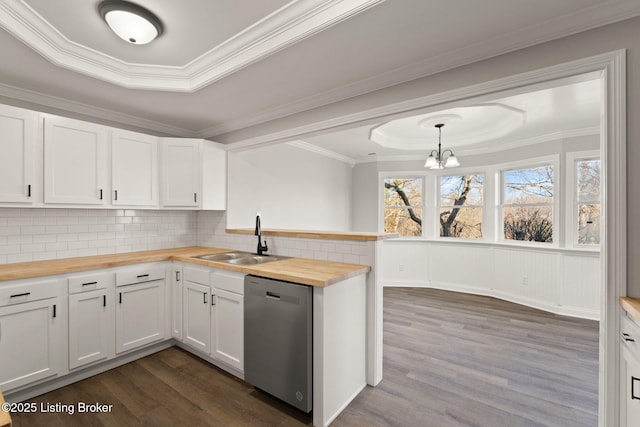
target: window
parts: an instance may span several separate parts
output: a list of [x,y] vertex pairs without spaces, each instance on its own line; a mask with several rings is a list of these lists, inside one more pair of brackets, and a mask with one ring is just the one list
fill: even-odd
[[440,236],[445,237],[470,238],[482,238],[483,197],[484,175],[480,174],[468,175],[446,176],[440,177],[439,185],[440,189],[439,210]]
[[553,166],[547,165],[536,167],[503,171],[502,176],[503,203],[502,208],[504,239],[551,243],[553,239],[554,172]]
[[384,190],[384,231],[387,233],[397,233],[401,236],[412,237],[418,237],[422,235],[423,191],[423,177],[413,177],[411,178],[386,178],[383,180]]
[[577,229],[577,243],[580,245],[600,245],[600,159],[591,159],[580,159],[575,161],[576,185],[576,195]]

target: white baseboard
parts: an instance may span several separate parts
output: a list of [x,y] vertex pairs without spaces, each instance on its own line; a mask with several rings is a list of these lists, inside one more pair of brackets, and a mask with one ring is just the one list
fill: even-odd
[[543,301],[528,298],[503,292],[499,290],[482,288],[461,284],[438,282],[412,281],[390,281],[388,280],[383,282],[383,287],[405,287],[428,288],[440,289],[492,297],[516,303],[560,315],[600,321],[600,314],[598,310],[590,310],[580,307],[562,306]]

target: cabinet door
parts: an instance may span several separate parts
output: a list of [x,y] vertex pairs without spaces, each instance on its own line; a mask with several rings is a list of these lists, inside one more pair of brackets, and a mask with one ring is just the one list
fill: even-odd
[[28,203],[32,201],[32,193],[36,184],[35,175],[35,148],[37,136],[38,116],[36,112],[0,105],[0,145],[2,149],[0,159],[0,202],[19,202]]
[[182,326],[183,318],[183,293],[182,270],[181,268],[176,267],[171,270],[170,276],[171,296],[171,333],[172,337],[181,341],[183,338],[183,330]]
[[201,199],[200,192],[200,141],[172,139],[166,139],[162,141],[162,169],[161,173],[162,181],[162,206],[189,207],[198,207]]
[[185,343],[205,353],[210,353],[211,347],[211,330],[210,287],[185,280],[183,287],[183,337]]
[[146,206],[156,206],[158,202],[157,176],[158,150],[158,138],[143,134],[114,130],[112,136],[112,204],[117,205]]
[[0,374],[0,389],[5,392],[24,385],[56,375],[61,372],[63,345],[61,338],[61,315],[57,298],[49,299],[8,306],[0,308]]
[[164,280],[157,280],[148,282],[118,287],[116,291],[116,354],[133,349],[164,339],[165,335],[164,312]]
[[106,173],[107,147],[106,128],[94,124],[56,117],[46,117],[44,124],[44,150],[45,190],[44,199],[45,203],[103,205],[108,197],[106,185]]
[[220,289],[214,288],[213,302],[212,309],[213,313],[212,322],[212,346],[213,344],[212,356],[217,359],[241,371],[244,371],[244,306],[243,295],[230,292]]
[[621,427],[629,427],[636,426],[640,417],[640,354],[636,355],[624,345],[622,345],[621,384],[621,407],[622,411],[621,416]]
[[94,362],[107,359],[113,351],[113,344],[114,340],[113,333],[114,312],[113,303],[108,297],[107,288],[98,290],[69,295],[69,368],[73,369]]

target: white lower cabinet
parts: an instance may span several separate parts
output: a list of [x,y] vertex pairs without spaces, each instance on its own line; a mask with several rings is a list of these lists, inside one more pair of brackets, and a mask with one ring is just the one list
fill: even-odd
[[183,268],[178,264],[174,263],[169,267],[168,276],[168,282],[170,293],[170,322],[171,336],[179,341],[183,341],[183,330],[182,326],[183,320],[183,282],[182,278],[183,274]]
[[183,342],[188,345],[202,352],[209,354],[211,350],[211,334],[210,330],[211,326],[211,294],[209,283],[210,269],[194,267],[185,267],[184,272],[183,295]]
[[116,272],[116,353],[120,353],[138,348],[165,338],[165,268],[161,266],[150,266]]
[[59,375],[63,371],[64,339],[64,328],[66,315],[60,307],[60,281],[45,281],[21,285],[3,287],[0,292],[0,390],[7,392],[25,385]]
[[243,330],[244,318],[243,314],[244,300],[244,296],[242,295],[216,288],[213,288],[213,300],[211,321],[212,345],[212,356],[217,359],[243,372],[244,335]]
[[621,417],[620,424],[621,427],[635,427],[640,419],[640,325],[634,322],[627,317],[623,315],[621,325],[621,335],[622,341],[621,345],[620,390]]
[[215,271],[212,275],[212,304],[211,329],[212,357],[242,372],[244,371],[244,274],[226,271]]
[[97,270],[33,282],[25,280],[7,282],[0,287],[0,388],[3,392],[22,391],[25,387],[71,372],[81,372],[85,368],[103,363],[131,350],[143,348],[171,337],[210,357],[212,362],[219,362],[236,374],[244,371],[244,274],[179,263],[154,262],[125,268]]
[[95,273],[68,278],[69,294],[69,370],[72,370],[96,362],[106,360],[114,356],[114,325],[115,308],[113,298],[113,273]]

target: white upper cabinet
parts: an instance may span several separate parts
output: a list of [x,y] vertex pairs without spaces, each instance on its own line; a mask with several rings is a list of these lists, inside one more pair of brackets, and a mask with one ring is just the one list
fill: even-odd
[[107,175],[107,128],[95,124],[69,119],[46,115],[44,122],[44,180],[45,186],[44,199],[45,203],[77,204],[88,205],[104,205],[108,198]]
[[200,177],[201,172],[200,167],[200,141],[172,138],[163,139],[162,146],[162,206],[190,207],[198,207],[201,198]]
[[38,113],[31,111],[4,105],[0,105],[0,202],[13,202],[32,203],[35,190],[42,191],[35,187],[40,184],[36,178],[36,145],[38,130]]
[[197,208],[205,210],[226,210],[226,183],[227,161],[226,151],[218,144],[208,141],[197,139],[173,138],[161,138],[161,207],[184,207]]
[[111,195],[111,204],[117,205],[154,207],[158,205],[158,178],[157,174],[158,154],[158,138],[148,135],[113,129],[111,143],[112,186]]

